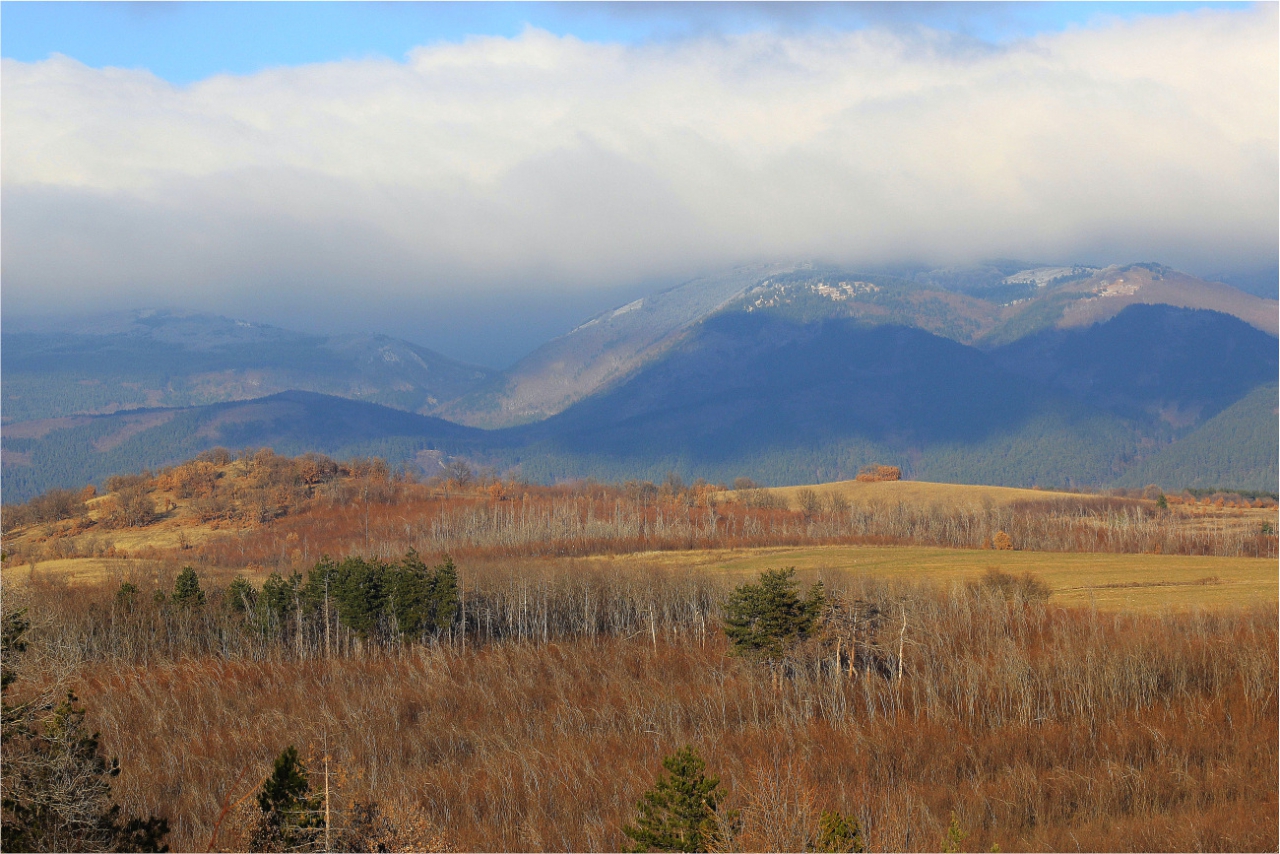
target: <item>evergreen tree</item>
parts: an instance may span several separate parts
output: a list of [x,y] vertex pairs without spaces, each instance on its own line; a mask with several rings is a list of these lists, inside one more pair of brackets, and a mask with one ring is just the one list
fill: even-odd
[[186,566],[179,574],[176,579],[173,600],[175,604],[184,607],[202,606],[205,601],[205,595],[200,586],[198,577],[192,566]]
[[396,628],[401,635],[411,638],[419,638],[424,632],[434,628],[433,597],[434,573],[430,572],[415,550],[410,550],[400,564],[390,573],[389,600]]
[[717,811],[723,796],[719,789],[719,778],[704,776],[705,764],[692,747],[687,746],[662,761],[670,776],[660,776],[653,788],[644,794],[638,805],[639,816],[635,824],[623,826],[623,833],[637,844],[633,851],[705,852],[721,840],[720,818]]
[[137,586],[130,582],[123,581],[117,591],[115,597],[117,606],[127,611],[132,610],[137,600],[138,590]]
[[784,570],[765,570],[757,584],[743,584],[734,590],[725,603],[723,627],[734,654],[760,659],[776,659],[782,657],[792,644],[809,637],[826,598],[821,582],[815,583],[803,601],[798,594],[793,568]]
[[4,667],[0,682],[0,713],[5,764],[3,796],[0,800],[0,848],[10,851],[168,851],[163,842],[169,827],[165,818],[126,818],[110,796],[110,779],[119,774],[119,761],[103,756],[98,733],[87,730],[84,710],[70,691],[57,704],[41,696],[13,707],[6,694],[14,679],[13,659],[27,647],[22,636],[29,625],[21,611],[4,616],[0,652]]
[[323,795],[311,795],[307,767],[298,757],[296,748],[289,746],[274,761],[273,769],[259,792],[257,799],[261,814],[249,845],[256,851],[306,850],[322,840],[323,818]]
[[252,613],[256,608],[258,600],[258,592],[247,579],[238,574],[227,587],[225,600],[226,606],[232,612],[241,614]]
[[452,626],[459,607],[460,598],[458,577],[456,567],[451,557],[446,554],[442,563],[435,565],[433,573],[429,614],[433,630],[439,632]]
[[816,840],[807,850],[814,852],[830,852],[830,854],[860,854],[867,850],[861,824],[856,817],[843,815],[833,811],[824,811],[820,818],[819,830]]
[[357,557],[351,557],[339,564],[335,572],[331,590],[341,622],[362,638],[367,638],[375,633],[386,610],[387,594],[385,587],[385,567],[377,560],[366,561]]
[[301,581],[301,574],[294,574],[287,580],[278,573],[273,572],[265,581],[257,601],[259,613],[269,629],[273,631],[279,631],[296,611],[299,585]]

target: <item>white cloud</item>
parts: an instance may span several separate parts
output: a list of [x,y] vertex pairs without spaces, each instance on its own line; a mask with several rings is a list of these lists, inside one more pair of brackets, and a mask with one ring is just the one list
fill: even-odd
[[1220,268],[1275,263],[1277,227],[1278,78],[1276,5],[1243,10],[1207,10],[1082,28],[996,48],[933,33],[753,34],[632,47],[584,42],[539,31],[415,49],[404,63],[370,60],[284,68],[174,87],[144,71],[90,69],[68,58],[3,63],[0,139],[3,197],[3,272],[6,309],[82,300],[143,300],[160,293],[199,305],[273,290],[279,298],[305,288],[313,302],[352,312],[371,298],[419,300],[434,293],[539,286],[578,291],[764,257],[817,257],[852,264],[917,259],[948,263],[995,255],[1057,259],[1150,259]]

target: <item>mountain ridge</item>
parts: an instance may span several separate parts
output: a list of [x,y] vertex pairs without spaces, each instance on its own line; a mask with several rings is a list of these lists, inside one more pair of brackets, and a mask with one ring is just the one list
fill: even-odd
[[[1259,387],[1275,383],[1276,340],[1235,318],[1206,311],[1134,304],[1101,325],[1040,332],[1039,337],[988,350],[913,327],[863,323],[847,317],[808,323],[770,313],[729,312],[710,316],[631,376],[543,421],[488,431],[359,401],[302,392],[175,410],[150,410],[7,425],[2,438],[6,501],[52,486],[82,485],[84,479],[173,462],[213,446],[274,446],[277,451],[381,456],[431,472],[454,455],[543,482],[584,477],[661,479],[667,471],[728,482],[743,474],[769,485],[846,479],[870,462],[900,465],[911,478],[1024,486],[1103,485],[1117,482],[1144,460],[1165,452]],[[1243,472],[1251,482],[1214,484],[1246,488],[1276,465],[1257,445],[1266,434],[1257,405],[1233,417],[1248,428],[1220,430],[1215,441],[1230,446],[1215,470],[1227,477]],[[1192,383],[1178,382],[1188,363],[1204,368]],[[1095,351],[1092,363],[1075,355]]]

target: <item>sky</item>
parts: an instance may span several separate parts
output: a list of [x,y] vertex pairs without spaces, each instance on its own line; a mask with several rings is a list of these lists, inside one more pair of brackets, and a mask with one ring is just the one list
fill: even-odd
[[955,265],[995,256],[1098,264],[1156,260],[1205,276],[1244,276],[1277,268],[1279,92],[1277,4],[804,4],[30,3],[0,2],[0,309],[11,315],[162,306],[203,310],[295,328],[392,333],[471,362],[500,368],[599,311],[701,273],[758,260],[813,260],[862,267],[913,263]]

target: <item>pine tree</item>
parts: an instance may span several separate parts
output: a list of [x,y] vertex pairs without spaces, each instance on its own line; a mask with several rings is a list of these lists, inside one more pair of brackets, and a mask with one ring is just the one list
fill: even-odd
[[663,766],[671,776],[661,776],[650,790],[643,795],[638,805],[639,816],[635,825],[625,825],[622,832],[637,844],[633,851],[704,852],[721,840],[721,825],[718,810],[723,795],[719,790],[719,777],[705,777],[705,763],[689,745],[663,760]]
[[227,587],[225,599],[226,606],[230,611],[241,614],[250,613],[255,609],[258,599],[258,592],[244,576],[238,574]]
[[814,852],[831,852],[831,854],[859,854],[867,850],[860,823],[856,817],[843,815],[833,811],[824,811],[820,818],[819,832],[815,841],[807,850]]
[[961,846],[967,835],[961,826],[954,811],[951,815],[949,827],[942,841],[941,849],[944,854],[956,854],[961,851]]
[[743,584],[732,592],[725,604],[723,627],[734,654],[760,659],[776,659],[782,657],[791,645],[806,638],[812,630],[825,600],[822,582],[815,583],[803,601],[798,594],[793,568],[784,570],[765,570],[757,584]]
[[306,850],[322,840],[323,818],[323,795],[311,795],[307,768],[299,758],[295,747],[289,745],[274,761],[273,770],[257,795],[261,816],[254,830],[250,844],[254,851]]
[[175,604],[184,607],[202,606],[205,601],[205,595],[200,586],[198,577],[192,566],[186,566],[179,574],[176,579],[173,600]]
[[4,667],[0,682],[0,711],[5,764],[3,796],[0,800],[0,848],[10,851],[168,851],[163,841],[168,832],[168,821],[162,818],[130,818],[122,816],[119,806],[111,802],[110,779],[120,774],[119,761],[103,756],[98,733],[89,731],[85,722],[86,712],[72,692],[56,703],[43,696],[15,706],[8,704],[7,692],[15,678],[13,659],[27,648],[22,636],[29,625],[21,611],[4,615],[0,654]]

